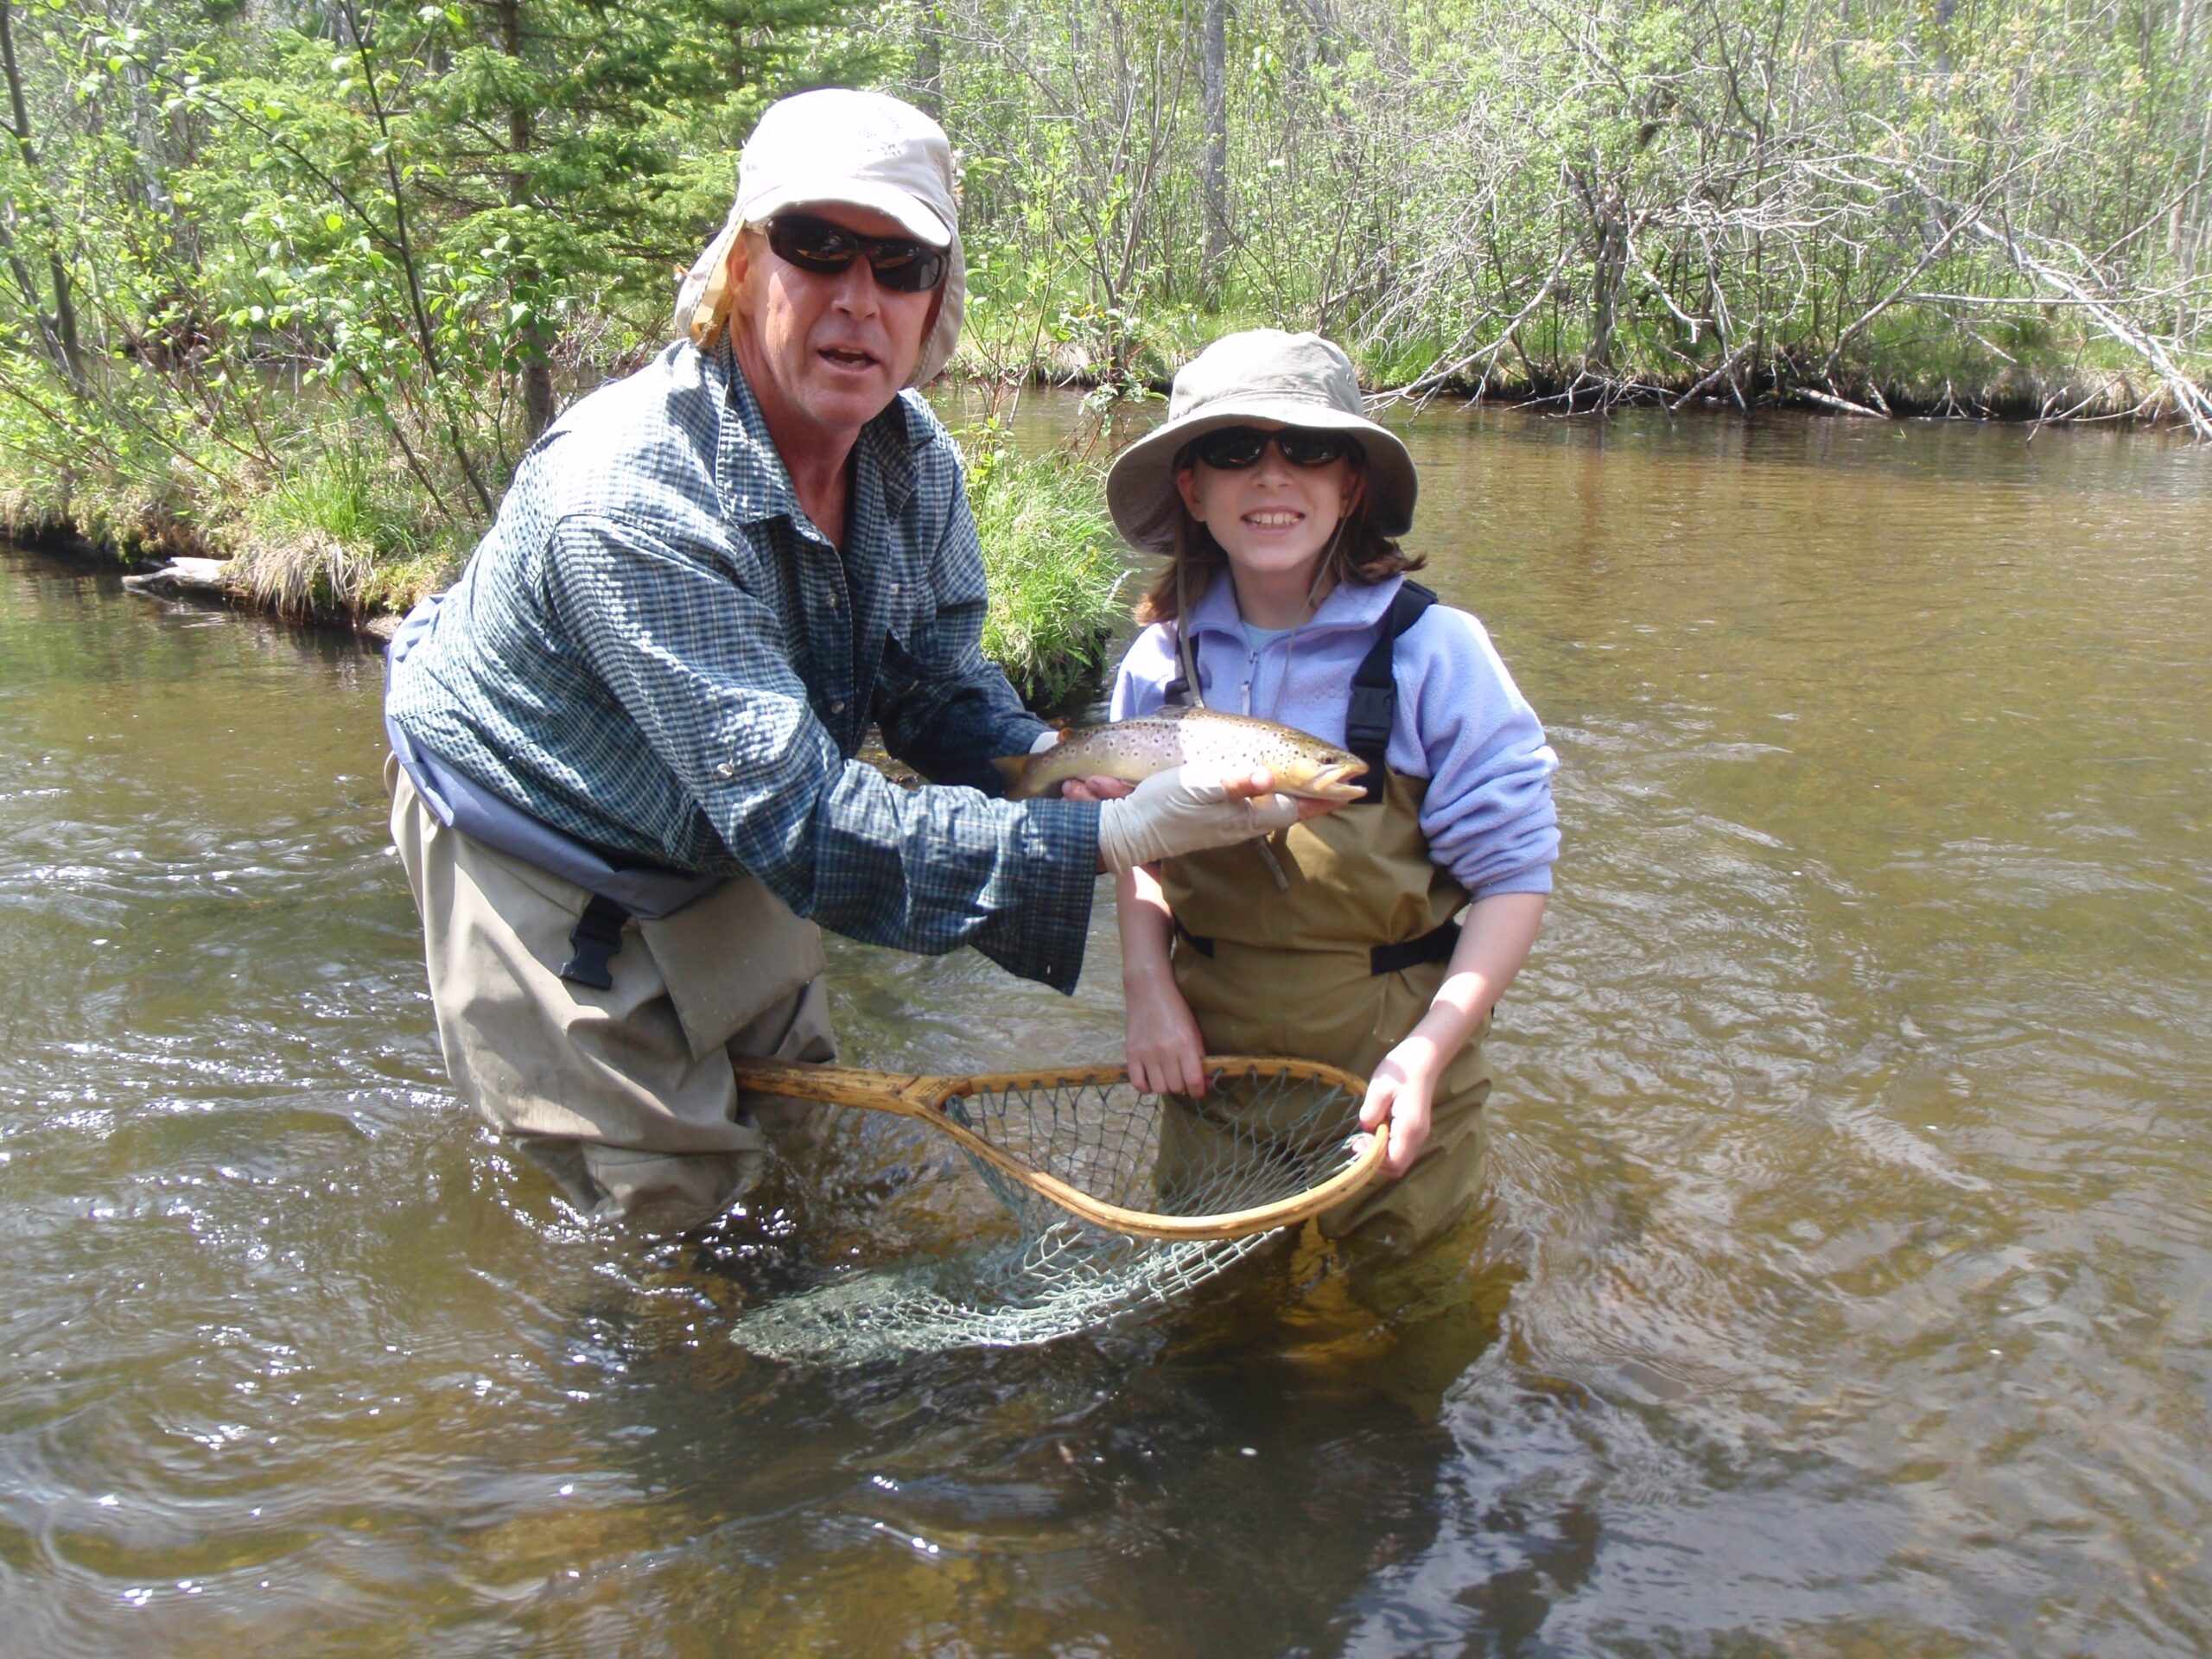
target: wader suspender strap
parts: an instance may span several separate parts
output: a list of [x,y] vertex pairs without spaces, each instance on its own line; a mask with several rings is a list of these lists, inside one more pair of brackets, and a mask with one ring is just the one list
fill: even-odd
[[1163,690],[1164,705],[1205,708],[1195,658],[1195,647],[1188,633],[1187,620],[1189,613],[1185,567],[1179,558],[1176,567],[1177,601],[1178,613],[1173,623],[1179,672]]
[[1405,581],[1396,594],[1380,637],[1355,674],[1347,713],[1345,748],[1367,764],[1363,799],[1371,803],[1383,798],[1386,750],[1395,721],[1396,697],[1394,673],[1395,643],[1437,599],[1433,592],[1414,582]]
[[1163,708],[1204,708],[1202,697],[1197,690],[1198,681],[1194,647],[1188,639],[1179,619],[1176,626],[1179,672],[1163,689]]
[[[1395,643],[1437,599],[1433,590],[1408,580],[1395,597],[1382,634],[1355,674],[1348,712],[1346,748],[1367,763],[1364,801],[1379,801],[1384,793],[1386,747],[1395,722],[1396,697],[1394,674]],[[1373,946],[1369,954],[1372,975],[1395,973],[1419,964],[1450,960],[1459,941],[1460,923],[1450,919],[1431,931],[1410,940]],[[1168,702],[1176,702],[1186,679],[1193,686],[1198,681],[1191,649],[1179,627],[1179,651],[1185,677],[1166,689]],[[1178,936],[1204,957],[1213,957],[1215,940],[1192,933],[1177,922]]]
[[[1409,580],[1402,583],[1379,638],[1355,674],[1348,711],[1345,747],[1367,764],[1363,801],[1382,800],[1386,781],[1386,753],[1395,721],[1396,698],[1394,667],[1395,643],[1437,601],[1433,591]],[[1459,921],[1448,920],[1427,934],[1400,943],[1374,946],[1370,952],[1371,975],[1397,973],[1414,965],[1450,960],[1461,931]]]
[[592,896],[570,935],[571,958],[557,971],[563,980],[604,991],[613,988],[609,964],[620,948],[622,929],[632,915],[622,905],[601,894]]

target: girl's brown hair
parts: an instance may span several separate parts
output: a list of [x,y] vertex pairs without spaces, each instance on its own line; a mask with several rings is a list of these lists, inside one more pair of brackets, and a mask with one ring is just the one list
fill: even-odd
[[[1183,599],[1195,605],[1228,563],[1226,554],[1205,524],[1194,520],[1178,498],[1177,550],[1153,578],[1135,607],[1135,615],[1141,626],[1177,619]],[[1396,543],[1376,532],[1371,526],[1367,493],[1363,487],[1339,524],[1325,557],[1331,581],[1367,587],[1425,567],[1425,556],[1402,554]],[[1196,464],[1188,447],[1177,456],[1172,473],[1179,474]],[[1357,472],[1364,474],[1364,454],[1356,444],[1347,452]]]

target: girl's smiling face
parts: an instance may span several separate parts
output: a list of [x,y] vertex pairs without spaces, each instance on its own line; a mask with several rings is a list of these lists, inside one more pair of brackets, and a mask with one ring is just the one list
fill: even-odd
[[[1302,621],[1321,595],[1315,581],[1339,523],[1357,498],[1362,483],[1358,469],[1348,456],[1316,467],[1297,467],[1286,461],[1278,444],[1269,442],[1252,467],[1224,470],[1194,459],[1178,469],[1175,482],[1191,518],[1205,525],[1228,557],[1243,616],[1256,626],[1290,626]],[[1281,423],[1254,420],[1243,424],[1269,431],[1284,429]]]

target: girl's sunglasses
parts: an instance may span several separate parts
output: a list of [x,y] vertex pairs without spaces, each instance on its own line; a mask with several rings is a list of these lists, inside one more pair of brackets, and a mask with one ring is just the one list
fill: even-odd
[[1243,470],[1258,464],[1270,442],[1291,467],[1318,469],[1357,450],[1357,442],[1338,434],[1292,429],[1271,430],[1238,425],[1217,430],[1192,442],[1192,454],[1212,468],[1228,471]]
[[863,236],[830,221],[806,214],[779,214],[766,226],[768,245],[781,259],[810,272],[830,276],[845,271],[856,257],[866,257],[878,284],[887,290],[908,293],[934,289],[944,276],[946,253],[912,238],[887,238]]

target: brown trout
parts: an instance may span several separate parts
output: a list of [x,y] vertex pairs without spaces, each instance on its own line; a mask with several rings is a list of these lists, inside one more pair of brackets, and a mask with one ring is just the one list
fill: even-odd
[[1199,709],[1169,709],[1150,716],[1071,730],[1055,746],[1037,755],[1001,758],[994,763],[1009,778],[1008,798],[1020,799],[1053,794],[1069,779],[1106,776],[1132,784],[1185,763],[1225,776],[1243,776],[1263,768],[1273,774],[1276,791],[1293,797],[1340,802],[1357,800],[1363,792],[1355,780],[1369,769],[1358,758],[1302,731],[1266,720]]

